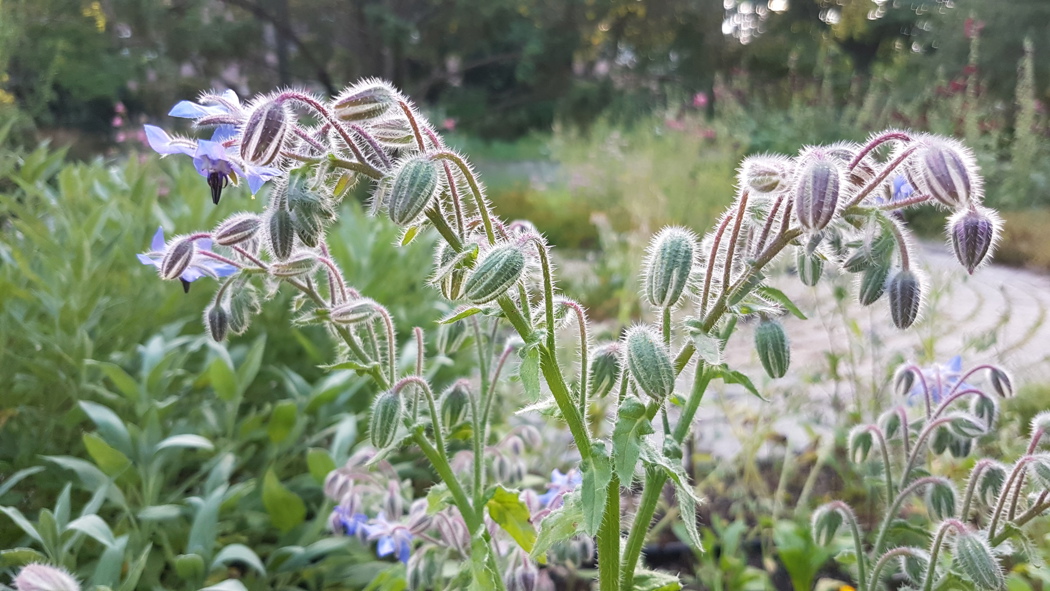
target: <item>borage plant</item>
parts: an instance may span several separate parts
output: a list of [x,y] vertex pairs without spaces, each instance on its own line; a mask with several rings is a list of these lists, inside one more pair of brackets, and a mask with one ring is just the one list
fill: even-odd
[[[910,399],[912,406],[901,404],[882,415],[875,424],[858,426],[850,433],[849,450],[852,461],[862,463],[874,456],[885,495],[886,511],[867,553],[858,518],[847,504],[837,500],[818,509],[813,516],[814,538],[828,545],[842,525],[847,527],[855,548],[848,561],[856,564],[859,591],[875,591],[887,583],[887,575],[896,572],[909,581],[909,589],[968,589],[995,590],[1005,588],[1006,583],[999,556],[1010,552],[1009,539],[1028,552],[1031,545],[1021,528],[1050,509],[1050,455],[1038,452],[1050,428],[1050,411],[1034,417],[1027,451],[1011,467],[987,456],[975,459],[961,499],[953,481],[930,472],[932,458],[947,453],[956,458],[968,458],[980,440],[996,432],[1001,399],[1013,394],[1012,383],[1007,373],[995,366],[980,365],[963,373],[958,356],[949,363],[923,369],[910,364],[899,369],[895,381],[898,397]],[[901,509],[921,498],[926,511],[904,520]],[[984,373],[988,384],[981,388],[968,382]],[[908,544],[928,542],[928,550]]]
[[[438,545],[434,536],[455,536],[440,543],[470,566],[458,581],[478,589],[535,588],[535,563],[543,564],[553,543],[581,534],[595,536],[600,589],[678,589],[675,577],[638,569],[640,556],[663,487],[672,481],[691,543],[700,548],[695,512],[698,501],[682,467],[682,448],[708,385],[717,378],[758,392],[746,377],[723,364],[721,350],[740,320],[757,321],[756,346],[765,369],[774,377],[784,376],[790,362],[787,338],[777,316],[798,310],[780,291],[764,285],[763,269],[790,246],[796,251],[800,277],[808,284],[816,284],[827,261],[860,274],[860,298],[870,304],[886,291],[894,324],[903,329],[915,322],[922,300],[922,276],[912,267],[904,224],[893,212],[932,200],[955,212],[949,227],[961,263],[972,272],[991,248],[999,225],[993,213],[981,207],[982,183],[971,153],[951,139],[893,131],[876,135],[863,145],[848,143],[806,148],[794,157],[760,156],[747,159],[741,167],[738,196],[716,227],[701,239],[685,228],[666,228],[652,240],[640,284],[659,321],[630,327],[618,342],[595,347],[585,309],[557,293],[547,240],[527,222],[506,223],[493,214],[476,174],[463,156],[452,151],[406,98],[385,82],[366,79],[328,102],[297,90],[259,96],[245,107],[225,94],[203,94],[199,103],[180,103],[173,114],[195,116],[196,127],[236,131],[204,143],[152,131],[162,152],[193,155],[217,202],[224,186],[247,175],[254,191],[265,178],[277,178],[263,214],[234,214],[212,230],[175,237],[145,257],[164,279],[180,279],[190,268],[206,275],[219,262],[237,270],[222,280],[203,318],[214,339],[244,331],[263,299],[285,285],[299,292],[294,304],[300,323],[322,323],[340,345],[338,365],[370,377],[378,387],[370,422],[373,466],[391,451],[415,445],[439,477],[426,513],[447,523],[435,533],[417,510],[402,524],[364,514],[359,494],[360,465],[333,474],[328,491],[339,504],[331,524],[340,533],[361,531],[379,543],[378,551],[408,560],[417,545]],[[432,283],[458,308],[441,322],[474,335],[478,370],[465,387],[442,388],[426,379],[424,331],[416,327],[417,363],[406,373],[397,365],[395,324],[385,307],[350,286],[326,246],[326,231],[347,188],[362,178],[371,183],[373,214],[384,214],[404,229],[403,246],[429,226],[440,234]],[[485,449],[496,436],[490,424],[497,381],[514,350],[503,347],[507,331],[519,338],[517,373],[531,406],[566,423],[580,457],[574,473],[550,484],[559,490],[557,503],[537,502],[535,491],[517,491],[487,477]],[[462,417],[468,426],[472,468],[458,474],[450,461],[451,417]],[[579,365],[564,363],[556,337],[563,324],[576,327]],[[589,417],[596,400],[615,391],[610,434]],[[624,519],[621,497],[636,493],[636,479],[641,485],[636,514]],[[691,374],[692,386],[678,394],[679,376]]]

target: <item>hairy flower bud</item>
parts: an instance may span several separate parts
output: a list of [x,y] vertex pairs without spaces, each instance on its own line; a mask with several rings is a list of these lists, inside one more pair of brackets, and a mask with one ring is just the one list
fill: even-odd
[[760,155],[747,158],[742,162],[738,176],[741,187],[745,187],[754,195],[767,195],[776,193],[785,189],[789,186],[792,167],[790,159],[775,155]]
[[459,256],[447,243],[441,242],[437,248],[436,257],[436,264],[440,276],[436,278],[440,291],[445,298],[451,301],[457,300],[462,296],[464,282],[468,271],[462,262],[454,263]]
[[235,334],[242,334],[250,327],[251,318],[260,311],[260,305],[258,295],[253,285],[244,280],[241,283],[231,289],[229,312],[229,330]]
[[[1007,476],[1007,471],[1006,466],[993,460],[979,460],[988,462],[988,466],[980,473],[977,488],[977,493],[979,498],[984,505],[991,506],[997,500],[1001,492]],[[959,516],[964,518],[968,516]]]
[[441,570],[444,563],[443,559],[439,556],[437,548],[428,548],[424,547],[410,556],[406,566],[406,580],[407,588],[412,591],[423,591],[429,589],[440,588],[439,583],[441,579]]
[[396,106],[401,97],[400,93],[385,81],[374,78],[363,80],[346,89],[333,100],[332,107],[335,116],[343,121],[352,122],[364,121],[381,117],[389,113],[392,107]]
[[470,398],[469,383],[465,380],[457,380],[442,396],[440,402],[441,419],[446,429],[451,431],[467,418],[470,407]]
[[874,437],[870,426],[860,425],[850,431],[848,441],[848,450],[850,459],[855,463],[862,463],[866,460],[874,444]]
[[225,340],[230,327],[229,317],[228,313],[219,302],[214,301],[205,309],[204,319],[207,330],[212,339],[216,342],[221,342]]
[[925,136],[919,139],[920,146],[910,160],[909,177],[917,181],[919,190],[932,196],[944,205],[954,208],[959,208],[974,201],[980,190],[980,181],[977,164],[972,152],[954,140],[933,136]]
[[378,449],[382,449],[390,445],[394,442],[402,416],[402,404],[400,396],[392,391],[385,391],[378,395],[373,404],[369,425],[369,436],[371,445]]
[[418,156],[403,161],[395,173],[388,200],[388,210],[391,221],[400,226],[407,226],[412,224],[433,200],[438,188],[439,177],[436,165],[425,156]]
[[171,280],[179,278],[188,268],[196,252],[196,246],[194,240],[184,238],[174,240],[166,249],[163,257],[159,266],[160,275],[162,279]]
[[318,261],[316,255],[308,251],[300,251],[286,260],[277,262],[270,266],[270,272],[273,276],[280,277],[293,277],[311,272],[317,267]]
[[787,337],[782,324],[775,319],[763,319],[759,324],[754,333],[755,347],[764,369],[771,378],[780,378],[785,375],[790,364],[790,349]]
[[591,358],[589,374],[590,395],[601,398],[609,394],[619,378],[622,368],[621,348],[619,343],[607,343],[596,348]]
[[998,237],[999,220],[992,211],[982,207],[972,207],[966,210],[962,210],[953,215],[949,222],[949,231],[954,252],[957,259],[971,275],[986,257]]
[[676,227],[669,227],[664,229],[653,238],[645,264],[644,275],[645,293],[651,305],[662,309],[676,306],[690,278],[693,266],[696,247],[696,237],[687,229]]
[[925,502],[931,517],[935,520],[939,521],[953,517],[955,513],[956,499],[956,494],[955,487],[948,479],[939,478],[926,487]]
[[358,298],[339,305],[332,309],[329,316],[332,321],[338,324],[345,325],[349,325],[367,321],[371,319],[376,315],[378,304],[373,300],[369,298]]
[[908,396],[916,381],[915,369],[909,366],[902,366],[896,373],[894,379],[894,389],[897,396],[901,398]]
[[889,267],[884,265],[873,265],[864,270],[860,277],[859,284],[858,298],[859,302],[862,306],[869,306],[880,298],[885,291],[889,271]]
[[974,583],[978,589],[998,590],[1006,588],[1006,582],[1002,569],[983,533],[974,532],[967,528],[965,531],[957,531],[954,547],[953,560],[965,578]]
[[391,117],[368,125],[368,130],[380,145],[392,149],[410,149],[415,147],[415,136],[407,120],[401,117]]
[[463,288],[464,297],[471,302],[479,305],[493,301],[502,295],[521,278],[524,271],[526,262],[524,254],[520,248],[512,244],[503,244],[492,249],[479,262],[467,280]]
[[287,260],[291,255],[294,243],[295,233],[294,224],[290,212],[282,208],[277,208],[271,212],[268,222],[268,236],[270,249],[274,257],[279,260]]
[[675,383],[675,373],[669,354],[657,335],[645,327],[635,326],[628,331],[625,337],[627,356],[627,367],[634,382],[648,395],[657,400],[662,400],[673,392]]
[[40,563],[32,563],[23,567],[13,581],[15,591],[80,591],[80,586],[74,578],[64,569]]
[[922,288],[921,283],[917,275],[909,269],[902,269],[890,281],[887,289],[892,320],[895,326],[900,329],[905,329],[911,326],[917,318],[922,299]]
[[824,265],[824,261],[818,253],[814,252],[810,254],[804,247],[797,247],[796,264],[798,275],[803,284],[811,287],[817,285],[822,275]]
[[842,514],[837,510],[831,507],[825,505],[818,508],[813,514],[811,520],[811,529],[814,542],[820,546],[827,546],[831,544],[840,527],[843,522]]
[[1003,369],[993,366],[990,370],[990,378],[993,389],[1000,397],[1006,398],[1013,396],[1013,390],[1012,381],[1008,373]]
[[815,151],[806,156],[799,170],[796,182],[795,205],[796,218],[803,229],[812,232],[818,231],[826,227],[836,213],[842,181],[842,171],[836,161],[818,151]]
[[240,214],[231,217],[220,223],[212,233],[212,237],[216,244],[230,246],[239,244],[255,237],[262,224],[261,218],[254,214]]
[[284,104],[274,100],[267,100],[253,107],[243,128],[240,146],[240,156],[246,162],[260,166],[267,166],[275,161],[284,147],[292,124],[292,113]]

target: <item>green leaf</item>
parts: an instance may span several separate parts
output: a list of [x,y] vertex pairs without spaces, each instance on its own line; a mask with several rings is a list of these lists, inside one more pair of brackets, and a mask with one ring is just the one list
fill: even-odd
[[702,502],[689,482],[680,462],[669,459],[663,453],[647,441],[642,448],[643,461],[663,471],[674,484],[676,489],[676,498],[678,502],[682,520],[689,538],[688,542],[693,546],[694,550],[703,550],[703,545],[696,524],[696,508]]
[[612,468],[611,461],[605,448],[604,441],[595,441],[592,446],[592,452],[589,458],[581,464],[582,468],[581,499],[584,514],[583,531],[589,535],[596,534],[602,520],[608,493],[608,485],[612,477]]
[[563,503],[561,507],[547,515],[541,522],[539,534],[531,552],[532,557],[544,563],[546,553],[554,544],[572,537],[578,533],[584,516],[579,493],[572,492],[563,496]]
[[400,243],[401,247],[406,246],[412,242],[416,237],[419,233],[421,226],[411,226],[405,230],[401,239]]
[[452,311],[450,314],[438,320],[438,324],[451,324],[477,314],[483,312],[483,308],[476,306],[461,306]]
[[214,450],[214,446],[211,441],[204,437],[192,434],[181,434],[168,437],[159,443],[156,448],[156,451],[172,448],[181,448],[200,449],[210,451]]
[[437,483],[428,490],[426,498],[427,502],[427,515],[433,515],[452,504],[452,497],[445,483]]
[[255,340],[236,372],[239,391],[241,393],[253,382],[256,377],[261,366],[263,355],[265,350],[266,336],[262,335]]
[[509,490],[498,484],[492,497],[486,504],[490,517],[508,533],[526,553],[531,552],[536,540],[536,533],[530,520],[530,512],[524,503],[520,500],[518,491]]
[[32,563],[42,563],[47,562],[47,557],[38,551],[30,548],[21,547],[5,550],[0,550],[0,568],[17,568]]
[[267,433],[271,441],[276,444],[280,443],[286,440],[291,433],[295,425],[298,412],[297,406],[295,402],[289,400],[285,400],[278,403],[274,408],[271,414],[267,429]]
[[103,472],[111,477],[115,477],[121,474],[131,463],[127,456],[112,447],[101,438],[94,433],[83,433],[82,440],[89,455]]
[[310,448],[307,452],[307,464],[309,472],[314,479],[319,484],[323,484],[329,473],[336,469],[336,465],[328,451],[320,448]]
[[14,487],[20,481],[45,469],[43,466],[33,466],[33,467],[22,469],[8,476],[0,487],[0,497],[1,497]]
[[725,364],[718,366],[714,366],[710,368],[713,372],[713,377],[718,377],[722,379],[725,384],[737,384],[742,386],[755,396],[768,403],[768,400],[762,396],[749,378],[744,374],[738,371],[730,370]]
[[129,565],[126,577],[119,587],[118,591],[134,591],[145,568],[152,549],[152,543],[147,543],[142,552],[134,562]]
[[111,547],[115,545],[116,541],[110,528],[101,518],[96,515],[85,515],[69,523],[67,529],[81,532],[98,541],[107,547]]
[[378,365],[374,363],[366,364],[351,360],[329,365],[322,365],[321,368],[329,371],[342,370],[351,370],[360,373],[365,373],[370,371]]
[[708,364],[714,366],[722,364],[722,342],[717,338],[699,330],[691,329],[689,332],[697,352],[701,358]]
[[474,535],[473,538],[470,556],[471,560],[471,570],[473,574],[473,579],[470,584],[469,591],[489,591],[499,588],[496,579],[499,575],[491,570],[486,562],[486,558],[492,550],[481,535]]
[[802,320],[807,320],[806,315],[792,302],[788,296],[778,289],[768,286],[762,286],[757,289],[759,294],[776,302],[783,306],[789,313]]
[[117,539],[113,545],[107,546],[99,557],[90,581],[96,590],[103,589],[112,589],[119,580],[124,561],[124,554],[127,546],[128,536],[124,535]]
[[28,535],[42,545],[44,541],[40,534],[30,521],[15,507],[0,507],[0,511],[7,515],[12,521]]
[[354,415],[346,415],[338,424],[330,447],[330,451],[333,459],[337,465],[345,463],[349,456],[349,451],[351,447],[357,440],[357,422],[358,418]]
[[137,401],[140,396],[140,391],[138,383],[125,371],[119,366],[113,363],[88,360],[87,363],[100,368],[103,372],[124,396],[132,401]]
[[172,504],[167,504],[163,505],[156,505],[143,508],[136,516],[143,521],[164,521],[179,518],[182,514],[182,507]]
[[212,563],[211,568],[214,569],[220,566],[227,565],[232,562],[241,562],[253,569],[260,575],[265,576],[266,572],[264,565],[256,553],[250,548],[242,544],[231,544],[224,547],[216,556]]
[[132,450],[131,439],[127,428],[121,419],[108,407],[89,401],[80,401],[79,406],[95,424],[101,437],[111,446],[115,448],[125,455],[131,454]]
[[521,352],[522,359],[519,365],[519,376],[528,401],[536,401],[540,395],[540,367],[539,348],[535,346],[524,348]]
[[645,404],[633,396],[628,396],[620,404],[617,421],[612,436],[614,463],[614,469],[623,486],[630,486],[640,453],[640,446],[645,436],[654,433]]
[[224,401],[229,402],[235,399],[239,393],[236,374],[224,358],[215,358],[209,366],[208,373],[209,379],[212,387],[219,398]]
[[216,540],[219,512],[223,499],[228,487],[224,484],[212,491],[198,508],[191,527],[186,549],[187,553],[195,553],[204,556],[210,556]]
[[274,470],[270,468],[266,473],[263,480],[262,497],[263,503],[274,525],[283,532],[286,532],[304,521],[306,514],[305,504],[299,496],[282,485]]
[[637,570],[634,576],[634,582],[631,591],[677,591],[683,588],[677,576],[666,573],[646,570]]

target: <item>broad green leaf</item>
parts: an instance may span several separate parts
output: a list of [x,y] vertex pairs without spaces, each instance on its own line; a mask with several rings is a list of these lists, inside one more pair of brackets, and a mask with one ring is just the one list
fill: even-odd
[[264,565],[255,552],[250,548],[242,544],[231,544],[224,547],[216,556],[212,563],[211,568],[214,569],[232,562],[241,562],[253,569],[260,575],[265,576],[266,572]]
[[486,504],[490,517],[513,538],[526,553],[531,552],[536,540],[536,533],[530,520],[530,513],[527,507],[520,499],[517,491],[507,489],[498,484],[492,497]]
[[114,541],[113,545],[107,546],[99,557],[90,582],[96,589],[103,588],[111,589],[115,587],[120,577],[124,562],[124,555],[129,537],[125,535]]
[[699,330],[694,329],[689,331],[692,340],[699,356],[709,365],[720,365],[722,362],[722,342],[717,338]]
[[205,483],[204,494],[209,494],[220,486],[228,484],[231,475],[236,465],[236,456],[231,453],[226,453],[221,457],[211,469]]
[[579,533],[584,517],[579,493],[574,491],[563,496],[563,503],[561,507],[547,515],[540,523],[540,530],[531,553],[532,557],[541,562],[545,562],[546,553],[554,544],[570,538]]
[[235,399],[239,392],[236,375],[225,359],[216,357],[209,366],[208,373],[209,379],[212,387],[219,398],[224,401],[229,402]]
[[236,372],[237,376],[238,392],[242,393],[255,379],[261,366],[263,355],[265,350],[266,336],[262,335],[255,340]]
[[130,564],[125,578],[118,589],[118,591],[134,591],[145,568],[152,549],[152,543],[147,543],[142,552],[134,562]]
[[17,568],[32,563],[40,563],[47,562],[47,557],[38,551],[30,548],[21,547],[5,550],[0,550],[0,568]]
[[67,482],[56,502],[54,514],[57,526],[60,531],[65,529],[69,521],[71,506],[71,497],[72,483]]
[[227,486],[223,484],[210,493],[199,506],[192,524],[186,548],[187,553],[195,553],[205,556],[210,556],[216,541],[219,513],[223,498],[227,490]]
[[181,517],[183,509],[179,505],[169,504],[163,505],[156,505],[143,508],[136,516],[143,521],[164,521]]
[[500,575],[492,571],[486,562],[486,558],[492,550],[481,535],[474,535],[471,550],[471,570],[473,574],[473,579],[470,584],[469,591],[489,591],[499,588],[497,582],[496,577]]
[[588,460],[581,463],[582,471],[582,482],[580,488],[584,516],[583,525],[583,531],[589,535],[596,534],[602,520],[608,493],[608,485],[613,476],[612,465],[603,441],[597,441],[592,444],[592,452]]
[[67,529],[81,532],[85,534],[106,546],[111,547],[115,545],[116,541],[110,528],[101,518],[96,515],[88,515],[78,518],[68,524]]
[[329,537],[318,541],[305,548],[299,547],[287,547],[279,549],[274,555],[286,548],[290,549],[292,555],[287,559],[280,562],[275,558],[271,558],[270,565],[271,572],[295,572],[301,570],[307,565],[345,548],[352,543],[351,538],[345,537]]
[[276,444],[280,443],[286,440],[291,433],[295,425],[298,412],[298,408],[294,401],[285,400],[278,403],[274,408],[271,414],[267,427],[267,433],[271,441]]
[[308,469],[311,475],[318,484],[323,484],[329,473],[336,469],[336,465],[328,451],[320,448],[310,448],[307,452],[307,463]]
[[702,501],[696,494],[685,473],[679,461],[673,461],[664,455],[665,454],[647,441],[642,448],[642,457],[646,463],[663,471],[674,484],[682,520],[689,538],[689,542],[695,550],[703,550],[703,544],[696,523],[696,508]]
[[749,378],[744,374],[738,371],[731,370],[725,364],[718,366],[713,366],[709,369],[713,372],[713,376],[721,378],[725,384],[737,384],[742,386],[755,396],[766,402],[769,402],[760,393]]
[[336,428],[330,449],[333,460],[337,466],[345,463],[349,456],[349,450],[357,440],[357,425],[358,417],[349,413],[341,419]]
[[262,494],[263,503],[274,525],[283,532],[287,532],[304,521],[306,514],[305,505],[300,497],[282,485],[274,471],[271,467],[264,476]]
[[131,463],[127,456],[109,445],[105,440],[93,433],[83,433],[82,440],[89,455],[103,472],[111,477],[115,477],[124,472]]
[[427,503],[427,515],[433,515],[452,504],[452,497],[447,487],[444,483],[437,483],[429,489],[426,497]]
[[101,437],[111,446],[117,449],[124,455],[130,455],[132,451],[131,439],[127,428],[121,419],[108,407],[89,401],[80,401],[79,406],[95,424]]
[[768,286],[760,286],[757,290],[761,295],[770,299],[780,304],[789,312],[796,317],[802,320],[808,319],[803,312],[792,302],[788,296],[778,289]]
[[622,485],[627,486],[631,483],[639,457],[641,444],[645,436],[655,432],[647,415],[645,404],[633,396],[628,396],[620,404],[617,421],[612,436],[614,463],[614,470]]
[[113,363],[90,360],[86,363],[100,368],[103,372],[124,396],[132,401],[137,401],[140,396],[140,391],[138,383],[125,371],[119,366]]
[[535,346],[530,346],[521,351],[522,360],[519,365],[519,375],[526,397],[526,401],[536,401],[540,395],[540,367],[539,348]]
[[4,482],[0,486],[0,498],[9,491],[22,480],[45,469],[43,466],[34,466],[32,467],[23,469],[16,472],[7,477]]
[[198,449],[210,451],[214,450],[214,446],[212,442],[206,438],[195,434],[181,434],[168,437],[159,443],[156,448],[157,451],[172,448],[183,448]]

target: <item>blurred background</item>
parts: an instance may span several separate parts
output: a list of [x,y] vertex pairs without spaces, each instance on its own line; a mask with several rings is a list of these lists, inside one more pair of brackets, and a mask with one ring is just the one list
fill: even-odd
[[[705,421],[740,435],[736,463],[700,450],[692,458],[704,492],[717,500],[711,544],[731,530],[753,545],[741,555],[762,557],[772,525],[760,521],[779,505],[753,458],[810,462],[819,450],[812,432],[797,441],[798,425],[830,425],[833,445],[856,422],[873,418],[893,401],[889,380],[898,362],[996,361],[1017,372],[1020,393],[1008,419],[1021,432],[1033,413],[1050,405],[1050,279],[1050,0],[0,0],[0,502],[32,515],[51,505],[72,474],[77,504],[113,477],[128,501],[106,515],[131,535],[129,562],[153,538],[137,521],[163,524],[171,538],[146,571],[151,583],[177,581],[164,564],[187,550],[192,512],[185,501],[232,455],[225,477],[235,483],[210,541],[245,543],[266,560],[272,580],[258,579],[251,588],[276,588],[285,567],[297,584],[328,568],[351,589],[365,586],[379,567],[346,573],[375,557],[360,545],[334,566],[307,552],[281,568],[282,550],[326,543],[322,477],[358,444],[371,393],[352,372],[320,370],[333,356],[324,331],[292,325],[287,296],[266,306],[248,334],[219,347],[203,338],[199,314],[212,296],[204,285],[185,294],[136,260],[160,224],[170,233],[210,227],[235,209],[261,209],[242,189],[229,190],[217,208],[188,159],[159,159],[144,142],[143,123],[189,133],[167,110],[204,89],[233,89],[244,99],[290,85],[328,96],[363,77],[386,77],[417,101],[438,128],[477,165],[502,218],[530,218],[558,248],[566,292],[584,303],[606,339],[644,313],[633,278],[651,234],[669,222],[705,231],[734,196],[735,170],[743,156],[763,152],[795,153],[804,144],[863,139],[874,131],[899,126],[959,137],[975,150],[986,181],[986,201],[1007,219],[996,261],[1013,267],[966,278],[942,251],[944,213],[928,206],[909,213],[937,284],[925,321],[906,336],[888,333],[886,311],[851,305],[849,277],[838,277],[827,291],[790,291],[817,316],[793,331],[798,376],[767,387],[787,403],[756,410],[725,397]],[[397,249],[398,228],[363,213],[364,192],[344,204],[331,237],[333,254],[359,291],[389,306],[403,335],[444,315],[437,293],[423,285],[431,269],[430,237]],[[216,453],[188,452],[162,470],[134,457],[142,479],[99,444],[84,400],[105,403],[126,422],[173,434],[197,433],[215,442]],[[867,489],[830,446],[812,473],[829,472],[828,489],[862,497]],[[302,510],[278,537],[266,490]],[[0,549],[26,539],[0,516]],[[548,475],[558,454],[536,453],[530,474]],[[1037,567],[1012,589],[1050,589]],[[794,535],[806,535],[805,503],[826,492],[804,492]],[[828,559],[809,546],[797,552],[818,568]],[[749,347],[733,359],[757,367]],[[727,577],[724,562],[703,567]],[[736,441],[713,428],[707,437]],[[447,374],[470,365],[458,358]]]

